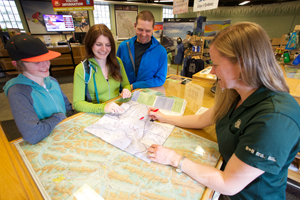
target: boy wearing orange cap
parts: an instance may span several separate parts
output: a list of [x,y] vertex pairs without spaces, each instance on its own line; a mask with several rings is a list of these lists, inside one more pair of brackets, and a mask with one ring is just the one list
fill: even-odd
[[49,51],[41,40],[35,37],[25,34],[20,34],[9,39],[6,46],[8,53],[12,60],[12,64],[21,72],[17,77],[12,79],[7,82],[3,89],[8,98],[13,116],[17,126],[25,141],[35,144],[42,140],[51,133],[55,126],[61,121],[66,118],[67,113],[73,113],[72,105],[62,91],[57,80],[49,76],[50,60],[61,55],[60,53],[53,51]]

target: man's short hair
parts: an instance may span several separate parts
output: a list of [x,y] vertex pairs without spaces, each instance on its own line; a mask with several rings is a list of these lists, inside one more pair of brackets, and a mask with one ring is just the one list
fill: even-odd
[[146,21],[152,21],[153,23],[153,27],[154,29],[155,19],[153,15],[150,11],[146,10],[142,11],[136,16],[136,26],[138,22],[138,19]]

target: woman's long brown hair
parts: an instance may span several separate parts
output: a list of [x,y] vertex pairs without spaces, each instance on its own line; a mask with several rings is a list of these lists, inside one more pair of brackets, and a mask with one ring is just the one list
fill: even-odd
[[102,35],[108,38],[110,42],[111,47],[111,51],[107,57],[107,64],[109,67],[108,75],[109,75],[119,82],[122,82],[123,80],[120,70],[120,66],[118,63],[116,55],[116,48],[114,38],[111,32],[105,24],[96,24],[91,27],[86,35],[84,39],[86,55],[86,59],[93,58],[95,56],[92,50],[93,46],[100,35]]

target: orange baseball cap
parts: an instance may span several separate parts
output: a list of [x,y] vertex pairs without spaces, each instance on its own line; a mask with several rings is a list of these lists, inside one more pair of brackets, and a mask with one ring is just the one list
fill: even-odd
[[38,38],[37,37],[25,34],[20,34],[14,36],[7,41],[5,48],[7,49],[8,53],[12,60],[14,60],[18,61],[18,60],[30,62],[40,62],[50,60],[60,56],[62,54],[61,53],[53,51],[48,50],[45,44]]

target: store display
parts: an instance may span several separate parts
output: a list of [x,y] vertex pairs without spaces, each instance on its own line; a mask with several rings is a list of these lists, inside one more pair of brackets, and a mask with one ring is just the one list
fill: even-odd
[[182,40],[179,36],[177,39],[177,43],[178,45],[176,46],[175,53],[174,63],[177,64],[182,64],[183,59],[184,55],[184,43],[183,45]]
[[299,65],[300,63],[300,53],[293,62],[292,64],[295,65]]
[[200,16],[196,18],[194,26],[193,35],[200,36],[204,34],[202,34],[203,30],[202,27],[203,26],[203,22],[205,22],[206,18],[204,18],[201,16]]
[[289,53],[288,51],[285,51],[283,55],[284,59],[284,63],[289,63],[290,62],[290,58]]
[[183,68],[181,74],[182,76],[189,77],[191,78],[193,74],[194,74],[204,69],[204,61],[201,59],[197,59],[191,58],[189,55],[189,57],[185,59]]

